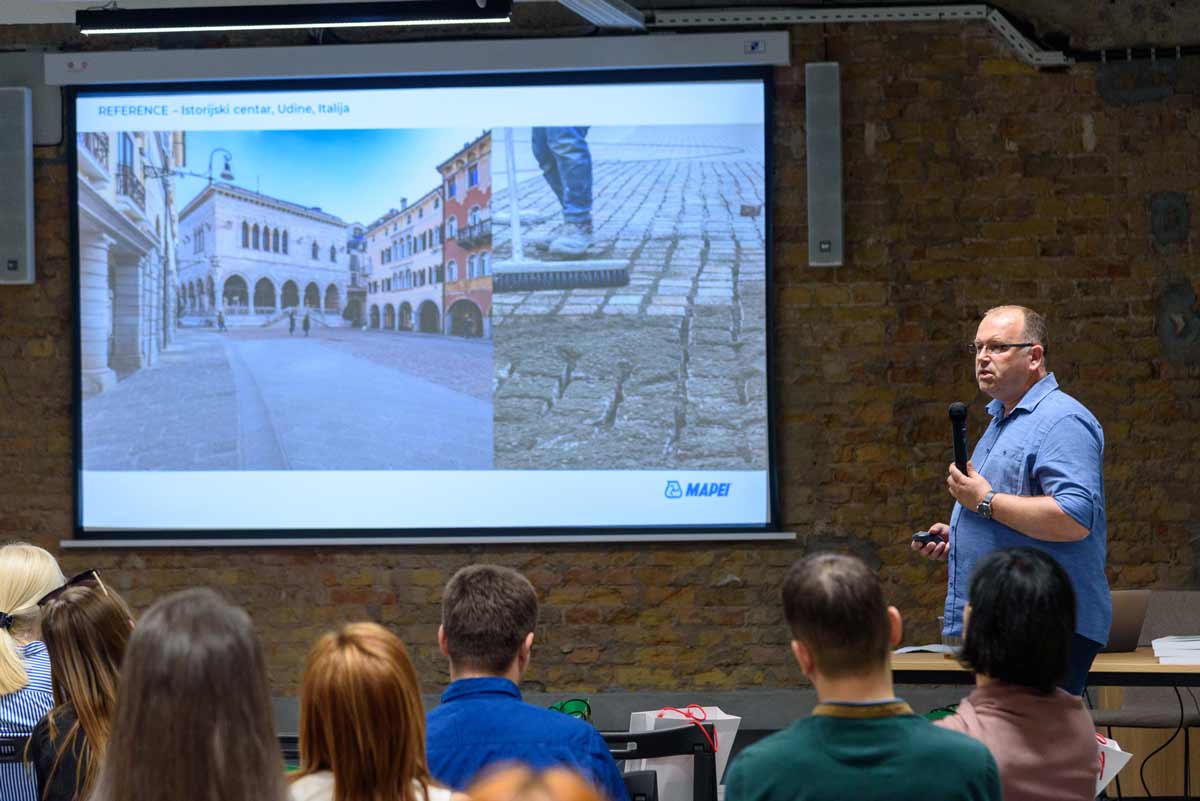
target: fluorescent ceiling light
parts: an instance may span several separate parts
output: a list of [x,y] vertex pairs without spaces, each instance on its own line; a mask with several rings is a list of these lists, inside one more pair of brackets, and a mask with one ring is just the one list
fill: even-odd
[[513,0],[402,0],[398,2],[361,2],[330,4],[265,5],[127,9],[114,8],[81,10],[76,13],[76,23],[86,35],[214,31],[445,25],[507,23],[510,17]]
[[643,12],[621,0],[560,0],[561,4],[598,27],[609,28],[644,29],[645,23]]

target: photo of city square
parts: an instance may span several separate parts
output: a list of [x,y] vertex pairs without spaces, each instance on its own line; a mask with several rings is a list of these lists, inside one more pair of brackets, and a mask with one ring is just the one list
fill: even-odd
[[495,462],[497,469],[702,469],[761,470],[767,468],[765,187],[764,130],[761,125],[621,126],[493,129],[493,226],[495,289],[493,303]]
[[493,467],[492,348],[491,133],[476,128],[354,131],[125,131],[77,135],[82,423],[82,465],[85,470],[372,470],[487,469]]

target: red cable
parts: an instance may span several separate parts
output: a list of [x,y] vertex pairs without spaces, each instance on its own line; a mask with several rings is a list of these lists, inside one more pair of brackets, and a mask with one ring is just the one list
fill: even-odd
[[717,732],[714,724],[711,737],[701,723],[707,719],[707,714],[703,707],[697,704],[688,704],[683,710],[673,707],[663,707],[656,717],[663,718],[666,712],[675,712],[699,728],[699,729],[715,755],[718,751],[717,744]]

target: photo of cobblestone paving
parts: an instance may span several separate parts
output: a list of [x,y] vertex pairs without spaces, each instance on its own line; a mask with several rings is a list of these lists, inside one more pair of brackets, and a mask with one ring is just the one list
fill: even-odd
[[[561,289],[497,295],[493,297],[495,467],[514,469],[764,469],[768,466],[765,341],[766,286],[763,131],[755,125],[703,128],[592,128],[588,136],[594,168],[594,239],[587,258],[629,260],[629,286],[610,289]],[[517,187],[523,240],[554,236],[558,203],[535,165],[524,156],[529,140],[516,142]],[[512,257],[507,181],[493,193],[495,259]]]
[[492,467],[491,344],[487,341],[314,326],[311,337],[289,336],[285,321],[266,328],[183,329],[156,366],[136,371],[105,393],[83,400],[83,467],[88,470],[329,470],[486,469]]

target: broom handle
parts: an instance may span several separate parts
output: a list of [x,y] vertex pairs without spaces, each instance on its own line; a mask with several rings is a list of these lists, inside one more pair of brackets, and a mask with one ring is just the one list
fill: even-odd
[[510,212],[510,227],[512,242],[512,261],[519,262],[524,260],[521,226],[518,208],[515,156],[512,127],[505,127],[504,132],[504,140],[506,163],[506,172],[508,184],[508,200]]

